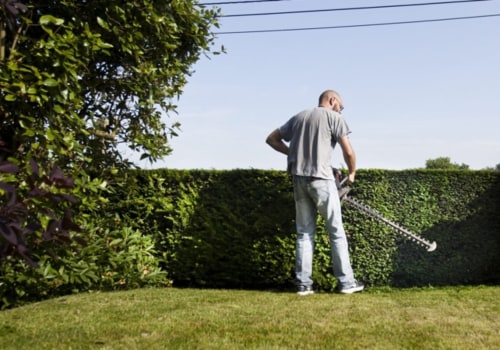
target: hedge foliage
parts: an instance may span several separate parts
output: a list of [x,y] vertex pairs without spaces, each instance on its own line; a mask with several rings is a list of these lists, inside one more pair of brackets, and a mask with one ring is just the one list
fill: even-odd
[[[156,238],[156,251],[161,252],[161,265],[176,286],[284,289],[292,287],[295,251],[295,212],[291,179],[285,172],[261,170],[202,171],[161,170],[129,172],[128,185],[110,201],[113,205],[112,211],[119,213],[137,229]],[[365,170],[358,173],[351,195],[392,220],[438,244],[437,251],[430,252],[397,234],[388,227],[351,208],[344,206],[344,220],[350,243],[351,258],[357,277],[369,285],[406,287],[411,286],[498,283],[500,279],[499,267],[500,229],[500,173],[491,171],[441,171],[417,170],[399,171]],[[317,240],[314,276],[317,288],[331,291],[336,283],[331,273],[329,245],[322,221],[318,218]]]
[[[0,307],[81,291],[126,289],[150,286],[165,286],[286,290],[293,287],[295,255],[295,211],[291,178],[283,171],[255,170],[176,170],[160,169],[128,171],[117,176],[97,208],[87,211],[83,203],[78,217],[82,232],[78,233],[88,243],[84,246],[77,245],[46,247],[41,252],[51,251],[52,255],[43,254],[35,257],[40,261],[40,268],[33,269],[20,263],[14,264],[4,261],[0,264]],[[392,220],[438,244],[437,251],[430,252],[399,235],[385,225],[350,207],[343,205],[343,216],[356,277],[370,286],[386,286],[403,287],[433,285],[498,284],[500,280],[500,173],[493,171],[467,171],[411,170],[405,171],[360,170],[350,195]],[[337,282],[331,273],[330,250],[322,219],[318,218],[313,276],[318,290],[333,291]]]

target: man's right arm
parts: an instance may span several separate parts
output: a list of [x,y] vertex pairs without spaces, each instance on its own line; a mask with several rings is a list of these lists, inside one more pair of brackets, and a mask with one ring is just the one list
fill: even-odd
[[286,155],[288,155],[288,150],[289,150],[288,146],[284,143],[279,128],[273,131],[266,139],[266,143],[271,146],[271,147],[277,151]]
[[341,147],[343,155],[343,157],[347,165],[348,169],[348,181],[349,183],[353,183],[355,179],[356,167],[356,156],[354,151],[350,143],[350,141],[347,135],[342,137],[341,137],[338,142]]

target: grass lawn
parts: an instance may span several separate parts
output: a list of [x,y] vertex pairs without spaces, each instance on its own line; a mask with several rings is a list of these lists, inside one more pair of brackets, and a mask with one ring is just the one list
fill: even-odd
[[0,312],[0,349],[245,349],[500,349],[500,287],[478,286],[397,290],[391,289],[369,289],[365,292],[351,295],[320,293],[310,296],[300,297],[292,293],[280,293],[257,291],[181,289],[144,289],[121,292],[79,294],[50,300]]

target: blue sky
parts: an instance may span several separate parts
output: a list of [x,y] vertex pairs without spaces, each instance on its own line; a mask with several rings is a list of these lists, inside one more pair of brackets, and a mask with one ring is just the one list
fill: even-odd
[[[426,160],[444,156],[459,164],[466,163],[473,169],[493,167],[500,163],[500,17],[426,23],[337,29],[251,34],[218,34],[216,44],[226,47],[226,54],[201,59],[193,68],[194,72],[178,102],[178,114],[170,118],[182,124],[180,136],[172,139],[173,154],[154,164],[137,163],[146,168],[207,169],[286,169],[286,157],[272,150],[265,142],[266,136],[299,111],[316,105],[319,94],[326,89],[335,89],[343,96],[345,109],[343,113],[352,131],[350,138],[358,160],[358,169],[407,169],[424,167]],[[312,13],[272,16],[222,18],[220,28],[216,32],[333,26],[500,14],[500,0],[483,2],[371,10]],[[304,10],[430,2],[417,0],[399,1],[374,0],[368,1],[331,1],[292,0],[286,1],[221,6],[224,14]],[[345,165],[337,148],[332,165],[339,167]]]

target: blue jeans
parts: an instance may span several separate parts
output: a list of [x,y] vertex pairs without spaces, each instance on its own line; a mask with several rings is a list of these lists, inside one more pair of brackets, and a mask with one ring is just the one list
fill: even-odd
[[319,213],[325,221],[330,243],[333,273],[342,287],[351,286],[355,282],[349,256],[347,240],[342,222],[340,202],[335,180],[330,180],[307,177],[293,176],[296,211],[296,228],[297,232],[296,249],[296,285],[312,286],[312,270],[317,214]]

